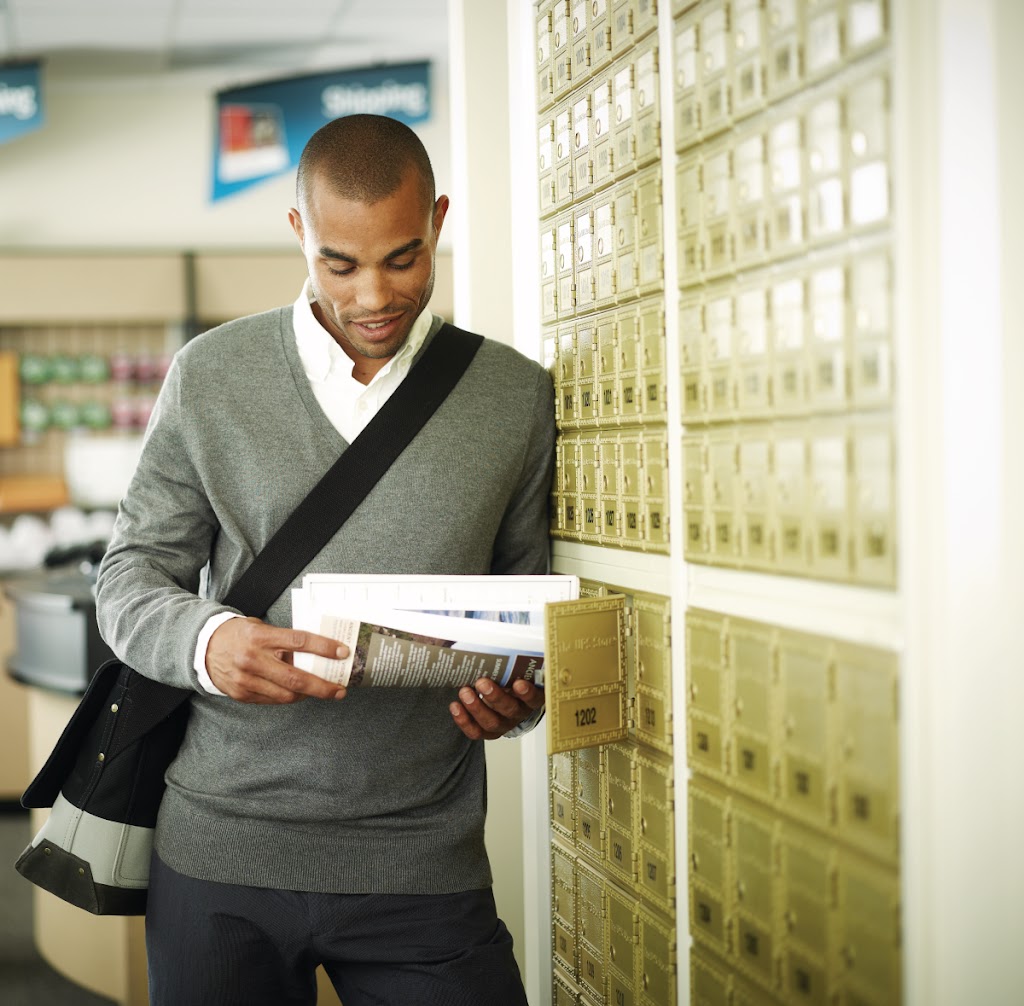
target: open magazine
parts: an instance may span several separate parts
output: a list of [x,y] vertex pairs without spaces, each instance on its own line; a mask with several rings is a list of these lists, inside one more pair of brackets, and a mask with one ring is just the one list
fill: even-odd
[[579,596],[579,579],[573,576],[335,576],[319,574],[305,577],[302,588],[292,591],[293,626],[343,641],[351,653],[344,661],[296,653],[296,666],[344,686],[457,687],[486,676],[504,688],[520,678],[544,686],[544,606],[548,601],[571,600]]

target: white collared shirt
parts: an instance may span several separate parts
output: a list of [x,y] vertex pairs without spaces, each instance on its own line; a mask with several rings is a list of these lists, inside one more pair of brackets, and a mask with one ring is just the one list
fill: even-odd
[[352,376],[353,362],[338,343],[317,320],[312,310],[313,299],[308,278],[301,293],[294,303],[292,320],[299,355],[317,401],[327,417],[345,440],[351,443],[376,414],[405,378],[431,327],[433,316],[426,307],[417,318],[403,346],[373,377],[369,384],[363,385]]

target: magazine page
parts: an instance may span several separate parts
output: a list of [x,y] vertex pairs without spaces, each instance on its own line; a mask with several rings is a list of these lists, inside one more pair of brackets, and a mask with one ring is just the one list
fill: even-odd
[[346,616],[322,615],[318,631],[347,644],[351,655],[342,661],[311,656],[309,671],[344,686],[374,685],[380,687],[459,687],[485,676],[504,688],[519,678],[543,685],[543,627],[520,622],[510,624],[489,619],[467,618],[391,609],[370,609],[349,612]]
[[340,604],[359,603],[420,610],[469,609],[488,610],[541,609],[549,601],[575,600],[579,595],[579,578],[573,575],[389,575],[309,574],[304,577],[302,590],[312,602],[326,611],[341,611]]
[[548,601],[576,599],[579,595],[579,578],[571,575],[489,576],[308,574],[292,593],[292,626],[343,640],[352,651],[347,661],[333,661],[302,653],[295,654],[295,666],[340,683],[413,686],[461,686],[484,676],[508,685],[519,676],[543,685],[544,606]]

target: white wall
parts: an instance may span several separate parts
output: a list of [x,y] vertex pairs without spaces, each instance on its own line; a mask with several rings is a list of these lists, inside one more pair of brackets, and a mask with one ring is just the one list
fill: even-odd
[[[294,171],[215,204],[210,202],[214,124],[214,91],[192,84],[135,81],[120,87],[65,79],[47,82],[44,71],[45,124],[42,129],[0,147],[0,248],[234,248],[257,249],[291,247],[294,240],[286,215],[294,200]],[[434,117],[418,130],[432,158],[440,192],[450,187],[447,65],[437,65],[432,74]],[[442,234],[442,245],[449,249],[451,240]]]

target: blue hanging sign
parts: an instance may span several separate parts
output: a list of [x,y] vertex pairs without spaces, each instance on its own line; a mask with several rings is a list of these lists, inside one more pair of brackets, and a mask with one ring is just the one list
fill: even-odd
[[357,113],[371,113],[390,116],[412,126],[430,119],[429,63],[416,63],[323,73],[222,91],[217,94],[217,115],[212,194],[213,202],[295,168],[305,144],[317,129],[334,118]]
[[0,143],[7,142],[41,127],[44,121],[42,96],[40,80],[40,63],[33,62],[13,65],[0,65]]

